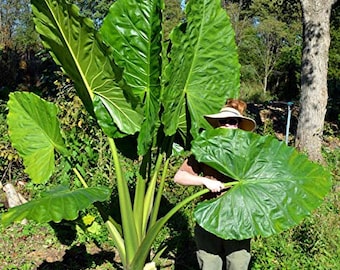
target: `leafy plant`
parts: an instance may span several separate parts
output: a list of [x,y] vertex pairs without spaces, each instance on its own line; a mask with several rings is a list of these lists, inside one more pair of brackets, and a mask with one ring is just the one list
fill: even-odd
[[[61,0],[32,0],[32,7],[35,17],[35,24],[46,48],[50,50],[54,59],[73,80],[78,95],[89,112],[97,121],[107,138],[115,168],[120,214],[119,218],[100,202],[108,200],[112,191],[109,187],[88,186],[87,176],[79,171],[80,167],[70,157],[70,141],[63,137],[57,119],[57,106],[29,93],[14,93],[10,95],[8,122],[11,141],[23,158],[27,172],[34,183],[45,183],[53,173],[55,156],[63,157],[70,165],[84,188],[70,190],[66,187],[61,187],[48,192],[38,199],[10,210],[2,216],[2,224],[6,225],[22,218],[34,219],[40,222],[68,220],[74,220],[80,211],[92,203],[98,208],[114,241],[125,269],[142,269],[149,256],[154,241],[166,222],[184,205],[208,191],[202,190],[186,198],[171,209],[163,217],[158,217],[164,184],[167,174],[174,139],[180,135],[185,148],[192,138],[197,138],[200,128],[211,129],[202,115],[219,111],[227,97],[238,97],[240,67],[238,62],[232,27],[218,0],[201,0],[189,1],[186,10],[186,21],[172,31],[170,44],[162,39],[162,19],[163,1],[157,0],[152,1],[118,0],[112,5],[98,33],[90,19],[80,16],[78,7]],[[139,169],[132,175],[136,175],[134,190],[129,190],[127,175],[123,173],[124,160],[120,160],[119,150],[139,163]],[[276,222],[284,223],[284,216]],[[303,200],[296,203],[309,204]],[[235,154],[228,152],[230,159]],[[234,171],[232,176],[238,178]]]
[[[306,156],[301,154],[294,148],[286,146],[272,137],[260,136],[254,133],[245,132],[241,130],[217,129],[205,132],[193,142],[192,150],[198,160],[216,169],[237,182],[225,184],[234,187],[220,197],[212,201],[200,203],[195,212],[195,218],[200,225],[207,230],[225,239],[245,239],[255,236],[268,236],[279,233],[297,224],[313,210],[321,204],[324,197],[329,191],[331,186],[331,174],[320,165],[311,163]],[[226,150],[221,152],[220,148],[225,149],[235,155],[225,155]]]
[[[122,225],[97,203],[99,209],[114,240],[125,269],[141,269],[144,265],[153,242],[167,220],[186,203],[201,194],[196,194],[184,200],[161,218],[157,219],[174,134],[180,129],[183,140],[197,133],[198,129],[209,126],[202,116],[217,111],[223,105],[227,97],[237,97],[239,84],[239,67],[232,28],[226,14],[220,6],[220,1],[193,1],[188,5],[186,22],[173,31],[171,46],[162,40],[162,1],[145,1],[119,0],[113,4],[98,33],[89,19],[81,17],[77,8],[64,1],[42,1],[32,0],[35,24],[46,48],[50,50],[54,59],[72,79],[78,94],[86,108],[97,121],[107,136],[115,166]],[[107,200],[111,191],[106,187],[87,187],[85,180],[70,157],[70,147],[61,135],[56,117],[57,107],[29,93],[16,93],[11,95],[8,105],[10,109],[8,120],[11,140],[24,160],[27,172],[34,183],[45,183],[54,171],[55,152],[69,161],[84,188],[73,190],[54,190],[41,198],[10,210],[2,216],[2,223],[6,225],[15,220],[19,220],[25,217],[42,222],[51,220],[57,222],[63,219],[74,219],[79,211],[92,202]],[[128,150],[132,157],[138,156],[141,162],[136,181],[135,194],[131,196],[118,154],[119,142],[124,138],[125,143],[137,138],[137,147]],[[75,211],[68,213],[65,203]],[[20,127],[25,129],[24,134],[19,131]],[[159,181],[158,192],[155,186]],[[51,205],[51,199],[56,199]]]

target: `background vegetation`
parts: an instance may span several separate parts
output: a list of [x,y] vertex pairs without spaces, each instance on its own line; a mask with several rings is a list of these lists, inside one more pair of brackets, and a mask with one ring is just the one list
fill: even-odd
[[[42,48],[34,29],[27,0],[6,1],[0,0],[0,99],[0,167],[1,183],[13,183],[27,199],[40,194],[41,190],[30,182],[23,170],[22,162],[9,143],[5,119],[7,114],[6,103],[8,92],[18,90],[31,91],[57,103],[67,113],[59,115],[63,128],[74,141],[74,148],[80,148],[82,154],[73,156],[91,175],[92,181],[114,187],[113,165],[108,154],[108,147],[93,119],[88,116],[74,92],[72,84],[62,75],[48,55]],[[287,111],[285,105],[272,107],[271,100],[297,101],[299,97],[299,80],[301,49],[301,11],[297,1],[280,1],[280,6],[269,0],[257,0],[253,1],[224,1],[234,26],[242,68],[242,81],[241,96],[250,103],[249,112],[256,118],[259,125],[258,132],[264,134],[271,134],[283,139]],[[340,269],[340,204],[339,200],[340,184],[339,103],[339,86],[340,8],[337,3],[333,9],[331,24],[332,28],[329,70],[329,92],[330,98],[324,140],[324,156],[334,176],[333,188],[322,206],[299,226],[281,234],[267,238],[253,238],[253,256],[251,269]],[[90,211],[83,213],[75,226],[65,223],[42,226],[30,223],[25,225],[16,224],[1,232],[0,245],[0,262],[4,269],[115,269],[119,267],[111,262],[119,261],[105,236],[106,232],[99,229],[100,218]],[[196,269],[195,248],[192,236],[193,227],[192,214],[194,202],[179,212],[163,230],[157,245],[161,245],[162,240],[166,239],[168,246],[159,262],[162,269]],[[91,16],[99,26],[103,17],[103,12],[113,1],[98,1],[74,0],[81,8],[83,13]],[[193,188],[175,186],[170,176],[167,182],[165,197],[166,205],[174,204],[190,194]],[[165,14],[169,28],[181,20],[183,15],[178,0],[165,1],[168,8]],[[66,165],[58,162],[58,172],[49,187],[62,183],[67,170]],[[134,176],[134,164],[127,160],[124,169],[125,174],[132,180]],[[291,131],[293,137],[298,105],[294,107]],[[7,207],[4,194],[0,193],[0,206],[3,211]],[[182,160],[177,158],[171,164],[173,174]],[[75,178],[71,184],[81,186]],[[96,134],[95,138],[88,134]]]

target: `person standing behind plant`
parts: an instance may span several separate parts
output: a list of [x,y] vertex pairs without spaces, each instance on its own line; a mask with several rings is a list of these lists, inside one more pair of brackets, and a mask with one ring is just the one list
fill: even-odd
[[[240,240],[225,240],[205,230],[197,224],[195,230],[195,239],[198,250],[196,253],[199,266],[201,270],[218,270],[222,269],[233,270],[243,270],[247,269],[251,258],[250,251],[250,239]],[[179,184],[183,185],[204,186],[212,192],[208,194],[201,199],[211,199],[220,196],[224,191],[224,183],[228,182],[233,180],[210,167],[197,161],[193,155],[186,159],[174,176],[174,181]],[[242,116],[246,108],[246,104],[243,100],[229,99],[226,104],[219,113],[204,116],[213,128],[219,128],[242,129],[248,131],[253,131],[257,125],[253,119]]]

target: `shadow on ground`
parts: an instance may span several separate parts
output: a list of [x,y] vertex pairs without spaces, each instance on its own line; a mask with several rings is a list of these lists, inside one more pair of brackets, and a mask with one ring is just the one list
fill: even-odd
[[[65,255],[63,257],[62,261],[50,262],[45,261],[36,269],[43,270],[51,270],[72,269],[77,270],[84,269],[88,269],[96,265],[102,265],[106,262],[110,262],[111,265],[114,260],[115,256],[114,252],[101,251],[95,254],[88,254],[85,245],[81,245],[79,246],[75,246],[66,251]],[[113,265],[116,269],[120,269],[120,265]]]

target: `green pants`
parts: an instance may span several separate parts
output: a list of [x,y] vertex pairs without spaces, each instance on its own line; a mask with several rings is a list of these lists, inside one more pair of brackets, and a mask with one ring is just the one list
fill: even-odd
[[195,229],[195,238],[198,250],[197,255],[198,263],[201,270],[247,270],[251,258],[250,253],[250,239],[242,240],[225,240],[218,237],[208,232],[199,226],[197,225]]

